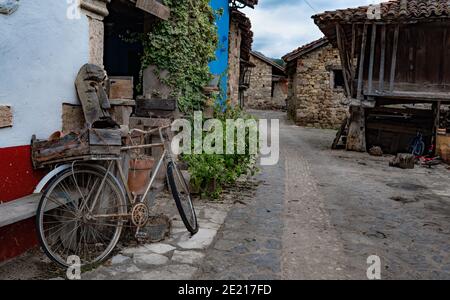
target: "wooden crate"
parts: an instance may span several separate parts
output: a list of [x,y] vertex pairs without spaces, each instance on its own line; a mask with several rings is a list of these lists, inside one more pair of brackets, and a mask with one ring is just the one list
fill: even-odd
[[136,100],[136,104],[135,115],[138,117],[150,117],[169,118],[173,117],[175,112],[177,108],[177,101],[174,99],[161,99],[155,98],[149,99],[138,97]]
[[122,143],[120,130],[110,129],[91,129],[82,131],[80,134],[72,133],[61,138],[53,140],[38,140],[33,136],[31,145],[32,153],[32,160],[34,168],[42,168],[53,164],[77,160],[81,160],[115,158],[120,158]]
[[133,77],[131,76],[116,76],[114,77],[110,77],[109,80],[109,99],[133,99],[133,89],[134,91]]

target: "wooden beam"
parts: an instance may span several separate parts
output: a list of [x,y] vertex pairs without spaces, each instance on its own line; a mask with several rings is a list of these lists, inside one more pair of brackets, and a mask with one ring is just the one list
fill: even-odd
[[384,87],[384,76],[385,70],[386,50],[386,25],[382,25],[381,32],[381,47],[380,64],[379,83],[379,91],[383,93]]
[[136,7],[153,15],[163,20],[168,20],[170,17],[170,9],[166,6],[159,2],[155,0],[137,0],[136,3]]
[[351,97],[349,85],[348,75],[349,75],[347,71],[348,67],[347,66],[345,57],[346,55],[346,50],[343,44],[343,42],[341,34],[341,28],[339,24],[336,24],[336,30],[338,47],[340,52],[341,63],[343,70],[343,74],[345,85],[345,89],[347,97]]
[[370,51],[369,71],[368,78],[368,87],[369,93],[372,93],[373,89],[373,79],[374,67],[375,49],[377,30],[377,25],[374,23],[372,26],[371,44]]
[[368,27],[367,24],[364,24],[363,31],[361,46],[360,59],[359,70],[358,79],[357,98],[362,98],[363,85],[364,65],[365,57],[365,53],[367,38],[367,31]]
[[350,62],[349,60],[351,71],[351,86],[350,84],[351,96],[354,97],[355,97],[354,92],[354,83],[356,72],[356,67],[354,63],[355,53],[356,49],[357,33],[357,26],[356,24],[352,24],[352,42],[351,47]]
[[434,123],[433,130],[432,143],[434,146],[435,152],[436,154],[436,146],[438,131],[440,123],[440,115],[441,105],[441,101],[437,101],[439,102],[433,103],[433,111]]
[[398,44],[399,36],[399,25],[396,25],[394,36],[393,47],[391,64],[390,81],[390,88],[389,88],[391,92],[394,90],[395,76],[396,71],[397,55]]

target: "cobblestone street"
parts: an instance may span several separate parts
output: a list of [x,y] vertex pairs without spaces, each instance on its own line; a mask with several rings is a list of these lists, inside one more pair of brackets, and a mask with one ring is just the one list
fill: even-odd
[[238,279],[366,279],[367,259],[370,255],[377,255],[381,257],[383,279],[450,279],[450,245],[448,241],[450,232],[450,189],[448,185],[449,172],[444,165],[430,169],[417,166],[413,171],[390,168],[388,164],[391,157],[376,158],[362,153],[328,150],[336,132],[329,130],[300,128],[286,123],[284,114],[272,112],[255,112],[262,117],[282,119],[280,136],[281,156],[279,164],[269,167],[263,167],[259,179],[261,183],[254,198],[244,205],[238,204],[229,213],[214,245],[208,250],[198,278]]

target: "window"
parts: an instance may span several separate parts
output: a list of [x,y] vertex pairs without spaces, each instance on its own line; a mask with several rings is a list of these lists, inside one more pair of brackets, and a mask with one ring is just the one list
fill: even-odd
[[333,88],[336,89],[343,89],[345,84],[343,73],[343,70],[334,69],[336,70],[332,70],[332,78],[331,83]]

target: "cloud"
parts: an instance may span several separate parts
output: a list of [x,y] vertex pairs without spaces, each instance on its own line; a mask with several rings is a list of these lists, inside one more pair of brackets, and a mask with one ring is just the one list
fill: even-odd
[[253,49],[263,53],[268,56],[278,58],[295,49],[300,46],[322,37],[323,35],[311,18],[312,15],[328,10],[333,10],[370,4],[375,1],[369,0],[281,0],[261,0],[254,10],[247,8],[242,11],[248,15],[252,22],[252,29],[255,35],[254,40]]

